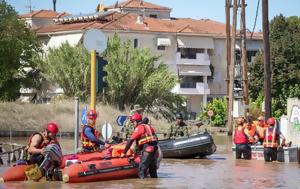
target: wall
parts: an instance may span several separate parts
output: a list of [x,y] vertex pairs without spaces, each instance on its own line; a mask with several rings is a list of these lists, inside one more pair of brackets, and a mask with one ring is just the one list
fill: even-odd
[[289,98],[287,104],[287,113],[288,121],[287,134],[286,139],[287,137],[287,141],[292,141],[292,144],[300,146],[300,99],[294,98]]

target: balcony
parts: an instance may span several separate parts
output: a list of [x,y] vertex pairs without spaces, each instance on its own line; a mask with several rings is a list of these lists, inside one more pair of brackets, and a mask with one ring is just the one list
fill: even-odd
[[195,83],[189,82],[185,82],[187,83],[176,84],[176,85],[172,90],[172,92],[177,94],[184,95],[206,95],[210,94],[210,89],[209,89],[207,84],[201,83],[199,82]]
[[196,53],[196,57],[194,59],[190,58],[181,58],[181,54],[182,53],[178,52],[176,54],[176,64],[183,65],[202,65],[209,66],[210,64],[210,59],[208,54],[202,53]]

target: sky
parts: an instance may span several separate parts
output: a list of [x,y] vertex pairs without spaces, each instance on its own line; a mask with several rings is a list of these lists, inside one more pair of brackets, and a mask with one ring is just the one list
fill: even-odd
[[[200,19],[205,18],[225,23],[225,0],[144,0],[146,1],[163,6],[168,6],[166,7],[172,8],[171,15],[172,17],[185,18],[189,18]],[[95,12],[96,5],[102,2],[105,6],[114,4],[117,0],[57,0],[56,6],[58,12],[67,12],[75,15]],[[275,16],[281,14],[285,16],[300,16],[300,0],[269,0],[269,21]],[[8,4],[12,5],[19,14],[29,13],[29,9],[28,7],[30,3],[34,10],[47,9],[47,10],[52,9],[52,0],[6,0]],[[256,14],[256,10],[258,1],[260,1],[256,26],[255,31],[261,30],[262,26],[261,6],[262,0],[246,0],[247,5],[246,12],[246,25],[249,30],[252,30],[254,25]],[[123,0],[119,0],[120,3]]]

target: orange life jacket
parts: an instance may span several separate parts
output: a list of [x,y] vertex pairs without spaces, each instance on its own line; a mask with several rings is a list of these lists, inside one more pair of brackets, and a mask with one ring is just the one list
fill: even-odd
[[276,132],[276,126],[274,127],[270,127],[265,130],[265,136],[263,144],[264,147],[269,147],[274,148],[278,147]]
[[158,139],[152,126],[151,126],[147,124],[142,124],[137,127],[143,127],[144,131],[141,137],[138,141],[137,143],[139,148],[144,145],[144,144],[149,143],[149,144],[153,142],[158,141]]
[[81,135],[82,147],[85,148],[94,148],[95,151],[97,149],[96,144],[96,143],[90,140],[84,133],[85,129],[88,127],[90,127],[92,130],[92,132],[96,138],[99,138],[99,132],[93,127],[89,125],[84,125],[82,130]]
[[[246,125],[245,128],[245,134],[249,136],[249,135],[253,137],[254,138],[257,133],[256,128],[253,124],[250,129],[250,131],[247,127]],[[249,142],[248,140],[249,143],[254,143],[253,139],[249,138],[248,137]]]
[[244,130],[246,129],[241,126],[238,126],[235,131],[234,136],[234,143],[237,144],[243,144],[248,143],[248,137],[245,135]]
[[258,121],[255,121],[254,124],[256,127],[256,129],[258,133],[258,135],[260,139],[264,139],[264,130],[268,127],[264,122],[264,125],[262,126],[260,126]]

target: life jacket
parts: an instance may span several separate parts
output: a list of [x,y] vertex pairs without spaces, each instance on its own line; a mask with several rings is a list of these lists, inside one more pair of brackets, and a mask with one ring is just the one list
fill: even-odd
[[95,142],[91,141],[84,133],[85,129],[88,127],[90,127],[92,130],[92,132],[96,138],[99,138],[99,132],[93,127],[89,125],[84,125],[82,130],[81,135],[82,147],[85,148],[93,148],[95,151],[97,148]]
[[265,130],[265,136],[263,144],[264,147],[269,147],[274,148],[278,147],[277,139],[276,134],[276,126],[274,127],[270,127]]
[[234,138],[234,143],[237,144],[243,144],[248,143],[248,138],[244,132],[245,128],[240,126],[238,126],[235,131]]
[[[245,130],[244,131],[246,135],[251,136],[254,138],[257,133],[256,128],[253,124],[250,129],[250,131],[245,125]],[[253,143],[254,143],[253,139],[252,138],[248,138],[248,142],[252,144]]]
[[262,126],[260,126],[258,121],[255,121],[254,124],[256,127],[257,133],[258,131],[258,135],[260,139],[264,139],[264,131],[267,127],[267,125],[265,124]]
[[34,132],[30,137],[27,144],[25,148],[25,152],[24,156],[26,160],[30,160],[31,159],[31,155],[28,151],[29,148],[32,141],[33,136],[35,136],[37,134],[41,136],[42,140],[39,145],[35,147],[38,149],[41,149],[45,147],[49,144],[50,144],[50,141],[46,140],[45,136],[40,132]]
[[153,146],[152,144],[153,142],[157,142],[158,140],[158,139],[152,126],[151,126],[147,124],[142,124],[137,127],[143,127],[143,133],[141,137],[137,142],[138,147],[140,148],[145,144],[150,144],[148,145]]

